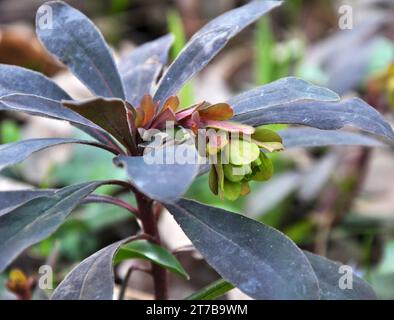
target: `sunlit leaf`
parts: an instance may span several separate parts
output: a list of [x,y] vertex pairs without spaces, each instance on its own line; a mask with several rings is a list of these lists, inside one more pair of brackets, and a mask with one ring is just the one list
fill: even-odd
[[302,252],[292,241],[275,229],[240,215],[189,200],[182,199],[175,203],[165,205],[197,249],[214,269],[225,279],[250,296],[256,299],[319,299],[319,293],[317,279],[307,258]]
[[301,102],[264,106],[252,112],[244,113],[237,115],[233,119],[250,125],[257,126],[265,124],[296,124],[308,126],[326,130],[330,130],[339,129],[345,126],[351,126],[359,130],[385,138],[390,140],[394,140],[394,134],[392,129],[380,113],[359,98],[354,98],[349,100],[340,102]]
[[[234,111],[234,120],[247,123],[250,120],[257,114],[265,113],[271,107],[287,104],[294,102],[299,102],[307,100],[316,101],[337,101],[340,99],[338,95],[332,91],[328,89],[314,85],[311,83],[295,77],[287,77],[248,91],[242,93],[235,97],[231,98],[228,102]],[[254,127],[265,123],[258,124],[257,122],[253,122]]]
[[153,199],[165,202],[175,200],[184,194],[193,181],[197,174],[199,169],[197,154],[194,146],[180,145],[156,149],[144,156],[133,157],[125,156],[121,156],[115,159],[115,163],[120,166],[124,166],[130,179],[132,184],[143,193]]
[[383,143],[371,137],[356,133],[337,130],[321,130],[313,128],[290,128],[278,132],[282,138],[285,148],[308,147],[317,147],[335,145],[355,145],[376,147],[385,145]]
[[170,96],[177,94],[184,84],[192,77],[206,66],[228,42],[232,38],[240,32],[246,27],[277,6],[281,5],[282,1],[262,1],[253,1],[243,6],[227,12],[212,20],[194,35],[164,75],[159,85],[159,87],[154,97],[155,101],[159,101],[162,103]]
[[[101,33],[91,21],[83,14],[62,1],[52,1],[46,3],[38,9],[36,19],[36,32],[39,38],[48,50],[63,63],[68,66],[73,73],[96,95],[107,97],[125,98],[123,87],[118,71],[111,53]],[[47,23],[43,23],[47,19],[48,5],[51,9],[51,20],[52,24],[49,28]]]
[[69,95],[65,91],[55,84],[52,80],[37,72],[15,66],[0,64],[0,96],[8,95],[16,93],[31,94],[55,100],[71,99]]
[[[107,147],[98,143],[93,142],[74,139],[52,138],[47,138],[45,139],[35,139],[23,140],[18,142],[2,145],[0,145],[0,171],[9,166],[14,165],[23,161],[34,153],[43,150],[47,148],[64,144],[81,144],[95,146],[101,148],[107,149]],[[116,150],[111,151],[116,154]]]

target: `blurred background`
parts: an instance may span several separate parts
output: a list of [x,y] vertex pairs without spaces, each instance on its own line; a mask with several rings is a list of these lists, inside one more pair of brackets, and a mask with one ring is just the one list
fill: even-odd
[[[381,299],[394,299],[394,151],[389,148],[371,149],[360,147],[337,147],[313,149],[295,149],[272,155],[276,173],[271,181],[253,185],[251,194],[235,202],[222,201],[210,193],[206,176],[197,179],[186,196],[210,204],[241,213],[281,230],[302,247],[354,267],[357,273],[370,283]],[[394,125],[394,1],[390,0],[303,0],[289,0],[281,7],[239,35],[195,78],[180,93],[182,106],[198,101],[220,102],[239,92],[291,74],[330,88],[345,97],[359,96],[383,113]],[[119,58],[135,47],[170,32],[177,36],[171,54],[172,60],[192,35],[208,21],[220,14],[246,2],[239,0],[82,0],[65,1],[81,10],[97,24]],[[53,236],[29,249],[12,264],[11,268],[20,268],[27,277],[37,279],[39,265],[46,264],[53,266],[55,286],[74,265],[100,248],[137,231],[138,225],[128,212],[115,207],[91,204],[80,207]],[[0,172],[0,190],[35,188],[57,188],[82,181],[124,177],[122,172],[113,167],[110,154],[87,147],[61,146],[37,154],[17,167]],[[37,8],[46,1],[34,0],[0,0],[0,63],[17,65],[39,71],[51,77],[75,98],[89,98],[89,93],[76,78],[46,52],[34,35],[34,19]],[[171,298],[183,298],[219,277],[195,252],[187,250],[190,243],[167,212],[160,215],[160,227],[164,243],[173,251],[191,277],[190,282],[171,274]],[[0,144],[9,143],[25,138],[46,137],[78,137],[82,135],[66,123],[16,114],[0,113]],[[147,274],[137,272],[131,277],[126,294],[127,299],[153,299],[151,280]],[[142,260],[125,262],[115,267],[117,284],[123,279],[131,263],[147,263]],[[9,274],[0,274],[0,299],[15,299],[5,287]],[[350,10],[352,21],[345,21],[347,29],[339,28],[343,10]],[[225,299],[248,299],[240,291],[232,290]],[[45,298],[45,293],[34,290],[34,298]],[[101,192],[112,194],[114,190],[107,188]],[[131,196],[121,194],[125,199],[134,202]],[[272,129],[282,129],[283,125],[275,125]]]

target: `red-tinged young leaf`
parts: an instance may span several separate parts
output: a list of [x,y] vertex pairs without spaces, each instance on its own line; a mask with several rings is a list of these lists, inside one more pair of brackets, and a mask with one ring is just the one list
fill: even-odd
[[143,127],[144,120],[145,116],[144,110],[142,108],[138,108],[136,109],[136,113],[135,126],[138,128]]
[[181,121],[189,117],[201,107],[205,102],[200,104],[192,106],[188,108],[178,112],[176,114],[177,121]]
[[76,112],[101,127],[109,133],[127,148],[132,148],[134,143],[134,142],[130,133],[126,111],[126,106],[124,101],[119,99],[108,99],[99,97],[83,101],[62,101],[62,104],[66,107]]
[[170,109],[175,113],[177,110],[179,106],[180,102],[178,97],[176,96],[172,96],[168,98],[164,104],[162,110],[162,112],[168,109]]
[[213,120],[222,121],[229,120],[233,115],[233,111],[231,107],[231,106],[226,103],[219,103],[217,104],[211,105],[204,108],[201,108],[199,111],[200,116],[202,120]]
[[142,125],[144,127],[145,127],[150,124],[152,120],[155,115],[155,105],[151,96],[150,95],[146,95],[142,98],[140,106],[144,113],[144,119]]
[[176,122],[176,118],[175,114],[171,108],[167,108],[167,109],[161,111],[158,116],[156,116],[151,126],[151,128],[159,129],[163,129],[165,126],[167,122],[171,122],[175,123]]

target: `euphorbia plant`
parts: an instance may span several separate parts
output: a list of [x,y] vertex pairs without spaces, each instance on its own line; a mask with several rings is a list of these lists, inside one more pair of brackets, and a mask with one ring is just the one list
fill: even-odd
[[[230,285],[221,287],[227,290],[234,285],[255,299],[297,299],[374,298],[374,293],[364,281],[354,276],[352,289],[342,290],[339,286],[338,264],[299,249],[291,240],[277,230],[243,216],[181,198],[197,175],[206,173],[211,165],[210,186],[214,193],[232,199],[249,192],[248,181],[269,179],[273,172],[267,153],[298,146],[314,146],[347,144],[377,146],[383,144],[377,140],[394,140],[394,132],[378,112],[360,99],[352,99],[342,102],[334,92],[293,77],[286,78],[241,94],[225,102],[214,103],[198,102],[193,106],[180,106],[176,95],[185,83],[205,66],[225,45],[231,38],[282,2],[261,0],[252,2],[228,12],[213,20],[194,35],[184,49],[158,80],[166,62],[173,38],[168,35],[137,48],[116,65],[101,34],[86,16],[61,1],[48,2],[37,14],[37,35],[48,50],[63,63],[88,87],[95,97],[84,101],[76,101],[49,79],[37,73],[14,66],[0,65],[0,110],[15,111],[67,121],[90,135],[94,140],[85,141],[67,138],[33,139],[0,146],[0,169],[22,162],[33,153],[52,146],[68,143],[84,144],[103,149],[114,154],[114,164],[125,168],[130,181],[113,180],[84,182],[57,190],[35,190],[0,192],[0,270],[4,270],[22,251],[53,233],[79,204],[89,202],[109,203],[129,210],[141,223],[141,232],[102,249],[86,259],[71,271],[54,292],[52,299],[113,299],[113,259],[118,262],[136,256],[150,259],[156,299],[168,298],[167,274],[168,269],[186,277],[186,272],[175,258],[162,246],[157,226],[157,208],[166,207],[205,259]],[[200,156],[195,144],[186,143],[185,136],[197,137],[200,129],[212,129],[215,134],[206,136],[207,147],[204,156],[216,156],[217,162],[201,165],[196,161],[165,163],[146,161],[146,155],[162,158],[171,153],[188,154],[193,160]],[[118,198],[91,194],[98,188],[107,184],[119,186],[134,194],[138,208]],[[262,126],[275,123],[303,125],[315,128],[306,131],[287,129],[286,140]],[[159,143],[149,144],[144,137],[148,129],[154,130]],[[163,134],[168,123],[173,123],[174,136]],[[40,24],[44,14],[52,14],[51,24]],[[332,131],[350,125],[360,132]],[[162,255],[144,255],[145,250],[159,251]],[[228,155],[228,162],[223,161],[223,153]],[[203,293],[192,297],[204,298]],[[163,261],[156,257],[165,255]],[[376,136],[367,137],[363,133]]]

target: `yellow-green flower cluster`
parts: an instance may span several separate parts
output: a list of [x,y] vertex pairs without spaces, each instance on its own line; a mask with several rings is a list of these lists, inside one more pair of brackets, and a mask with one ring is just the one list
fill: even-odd
[[[209,183],[211,191],[222,198],[226,198],[230,200],[235,200],[241,196],[250,193],[249,181],[265,181],[270,179],[273,174],[273,166],[269,158],[266,153],[282,150],[283,148],[281,137],[276,133],[264,127],[258,127],[248,140],[242,135],[236,138],[231,138],[227,140],[221,139],[220,147],[215,150],[216,163],[212,165],[209,177]],[[212,148],[207,151],[212,155]]]

